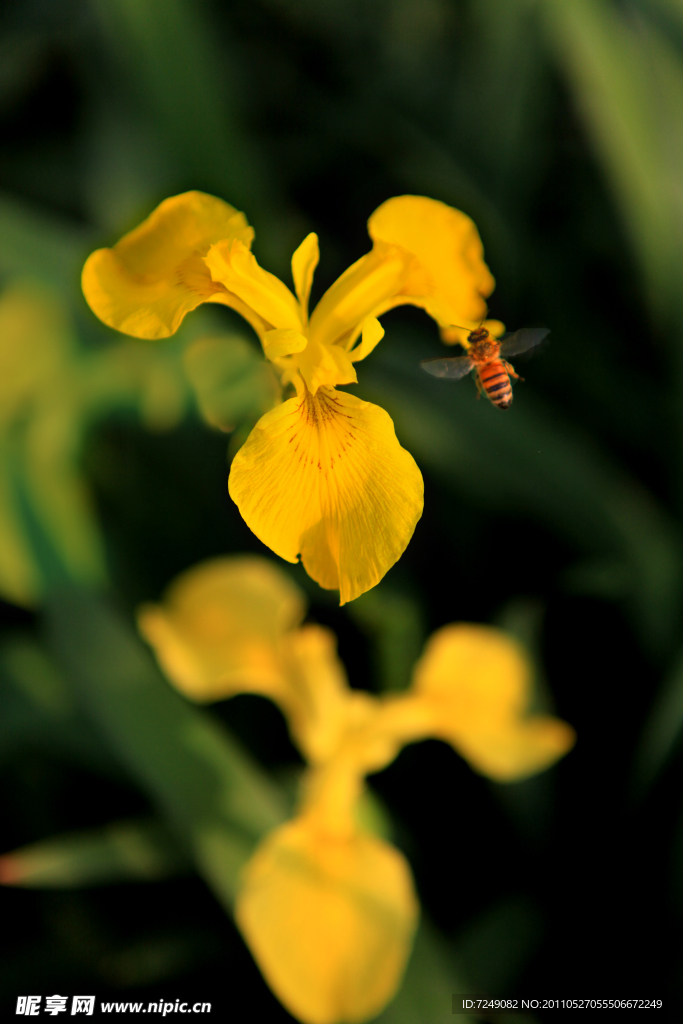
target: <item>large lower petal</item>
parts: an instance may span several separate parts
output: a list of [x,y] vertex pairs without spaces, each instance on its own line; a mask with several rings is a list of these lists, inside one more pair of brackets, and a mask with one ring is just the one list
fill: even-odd
[[390,417],[383,409],[331,388],[321,388],[314,397],[307,392],[282,404],[261,418],[234,459],[229,480],[230,493],[251,530],[278,555],[294,563],[300,554],[306,571],[325,589],[339,589],[342,605],[376,585],[405,550],[423,510],[423,479],[411,455],[400,446]]
[[301,818],[279,828],[265,840],[247,866],[236,906],[236,920],[269,986],[295,1017],[306,1024],[351,1024],[373,1018],[396,992],[408,957],[417,920],[418,909],[408,865],[399,852],[377,838],[363,834],[341,839],[318,832]]
[[239,240],[249,247],[253,238],[253,231],[243,214],[218,198],[193,190],[163,201],[144,222],[124,237],[112,249],[100,249],[90,255],[83,269],[82,285],[85,298],[98,317],[109,326],[136,337],[152,339],[170,336],[177,330],[185,315],[205,301],[218,301],[234,306],[222,284],[212,281],[209,270],[202,258],[213,244],[221,240]]
[[372,214],[368,222],[369,233],[377,245],[391,244],[402,247],[415,256],[420,267],[431,278],[431,287],[425,292],[420,278],[406,280],[403,288],[411,303],[421,305],[442,327],[456,324],[475,327],[486,314],[485,298],[494,290],[495,282],[483,258],[483,247],[476,226],[467,215],[441,202],[424,197],[407,195],[389,199]]

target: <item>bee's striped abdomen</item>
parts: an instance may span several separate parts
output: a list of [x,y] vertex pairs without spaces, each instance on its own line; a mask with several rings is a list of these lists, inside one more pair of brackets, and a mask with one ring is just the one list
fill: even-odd
[[506,409],[511,405],[513,395],[509,375],[502,360],[497,359],[489,362],[479,369],[479,376],[482,386],[490,400],[501,409]]

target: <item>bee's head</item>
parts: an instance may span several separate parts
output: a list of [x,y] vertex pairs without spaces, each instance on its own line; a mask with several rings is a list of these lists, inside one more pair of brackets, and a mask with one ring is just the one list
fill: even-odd
[[488,330],[482,326],[481,326],[470,332],[468,338],[468,342],[471,344],[487,340],[489,335]]

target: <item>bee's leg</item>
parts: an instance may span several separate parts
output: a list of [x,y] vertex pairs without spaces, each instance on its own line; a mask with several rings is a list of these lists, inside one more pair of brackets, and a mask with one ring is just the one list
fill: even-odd
[[523,382],[525,379],[518,375],[514,369],[511,364],[504,360],[501,360],[506,371],[509,375],[515,379]]
[[479,377],[479,373],[475,373],[474,376],[475,383],[477,387],[477,400],[479,400],[483,393],[483,386]]

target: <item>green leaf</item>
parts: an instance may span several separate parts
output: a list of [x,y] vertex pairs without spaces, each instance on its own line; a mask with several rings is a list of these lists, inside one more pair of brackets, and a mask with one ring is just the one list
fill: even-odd
[[0,594],[3,598],[20,606],[31,607],[38,602],[42,588],[42,578],[34,557],[29,538],[22,521],[22,511],[16,488],[15,459],[14,447],[5,440],[0,440]]
[[677,749],[683,732],[683,653],[679,653],[663,682],[657,695],[642,732],[637,751],[634,767],[634,790],[637,797],[644,796]]
[[482,992],[500,998],[511,992],[529,960],[536,950],[542,938],[543,929],[540,912],[524,896],[512,896],[502,900],[480,914],[464,928],[454,943],[457,959],[475,991]]
[[190,862],[167,827],[152,819],[115,822],[100,828],[76,831],[37,842],[3,855],[0,859],[0,883],[26,888],[72,888],[132,881],[157,881],[190,870]]
[[6,641],[0,649],[0,667],[36,708],[49,717],[63,719],[76,711],[76,704],[65,680],[40,646],[34,641],[26,636],[17,635]]
[[0,195],[0,272],[7,275],[38,280],[61,289],[66,296],[72,296],[82,302],[79,283],[82,265],[89,252],[94,246],[90,232],[9,196]]
[[125,774],[102,740],[101,734],[81,712],[66,680],[44,649],[28,635],[17,634],[8,636],[0,648],[0,701],[3,711],[0,721],[0,760],[4,761],[28,749],[39,749],[61,759],[76,762],[90,770],[118,780]]
[[33,552],[47,582],[66,578],[84,584],[96,585],[104,583],[107,578],[103,543],[80,469],[83,423],[68,395],[64,394],[53,401],[40,404],[25,428],[22,447],[20,493],[23,500],[23,516],[25,529],[31,538]]
[[425,636],[425,629],[422,611],[417,601],[407,593],[400,593],[382,583],[347,605],[348,612],[358,625],[374,639],[375,674],[381,690],[404,690],[410,684],[414,664],[420,655]]
[[266,203],[266,188],[264,172],[227,99],[227,84],[224,73],[225,55],[219,50],[203,17],[202,4],[185,0],[148,0],[143,5],[136,0],[91,0],[106,42],[112,54],[156,122],[163,130],[170,147],[182,160],[184,177],[224,197],[231,203],[254,210]]
[[[472,991],[471,983],[467,982],[456,963],[452,950],[436,929],[423,919],[418,930],[413,951],[398,995],[375,1020],[377,1024],[425,1024],[450,1018],[453,995],[466,994]],[[459,1024],[472,1024],[474,1018],[468,1015],[459,1015],[454,1018]]]
[[681,160],[683,156],[683,63],[669,41],[644,17],[637,17],[607,0],[545,0],[541,7],[549,40],[565,71],[598,156],[610,180],[625,223],[630,232],[654,308],[661,312],[669,301],[680,301],[681,231],[683,227],[683,202],[680,192]]
[[[553,808],[556,804],[554,771],[550,770],[518,782],[506,783],[488,782],[488,788],[527,842],[542,844],[553,820]],[[545,607],[541,601],[531,598],[513,598],[494,617],[494,624],[515,638],[524,646],[532,667],[532,690],[528,710],[531,714],[555,714],[552,692],[545,675],[541,650],[543,622]]]
[[240,336],[200,337],[186,348],[183,359],[186,372],[194,390],[202,416],[210,425],[229,432],[245,420],[254,420],[274,405],[279,394],[279,388],[270,366],[254,347]]
[[210,715],[191,706],[164,681],[150,655],[129,625],[102,598],[83,590],[71,588],[52,593],[45,609],[50,646],[77,690],[83,706],[132,774],[189,849],[200,872],[226,907],[231,907],[238,883],[238,873],[261,836],[286,818],[285,803],[276,787]]

